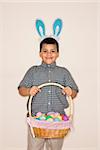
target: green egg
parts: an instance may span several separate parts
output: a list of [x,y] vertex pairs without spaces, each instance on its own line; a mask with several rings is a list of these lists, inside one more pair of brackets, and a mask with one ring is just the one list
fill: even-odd
[[41,116],[40,119],[41,120],[45,120],[47,118],[45,116]]
[[50,116],[47,116],[46,119],[47,120],[53,117]]

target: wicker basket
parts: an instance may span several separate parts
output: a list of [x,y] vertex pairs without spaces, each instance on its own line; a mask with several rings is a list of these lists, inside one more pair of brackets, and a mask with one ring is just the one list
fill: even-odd
[[[71,97],[66,98],[68,99],[69,105],[68,109],[65,110],[65,112],[67,115],[68,117],[69,115],[69,119],[68,123],[67,121],[62,121],[54,123],[54,122],[52,123],[45,121],[45,124],[44,121],[40,121],[32,118],[34,117],[31,116],[31,100],[33,99],[29,100],[29,116],[27,118],[28,125],[30,126],[32,135],[33,137],[42,138],[62,138],[66,136],[69,132],[72,126],[73,110],[73,102],[71,98]],[[57,83],[45,83],[37,87],[41,88],[45,86],[47,86],[52,85],[57,86],[63,89],[64,87],[61,85]],[[60,129],[59,127],[60,124]]]
[[60,130],[56,129],[48,129],[38,128],[34,127],[33,130],[33,131],[35,135],[35,137],[40,138],[40,137],[43,138],[62,138],[66,136],[69,130],[70,129],[58,129]]

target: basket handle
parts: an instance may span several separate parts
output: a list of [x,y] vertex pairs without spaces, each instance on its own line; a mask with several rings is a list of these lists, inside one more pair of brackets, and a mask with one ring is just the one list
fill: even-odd
[[[66,116],[67,114],[70,118],[71,120],[73,116],[73,101],[71,97],[72,96],[67,96],[68,104],[69,102],[69,107],[66,109],[65,110]],[[52,83],[44,83],[38,86],[38,88],[41,88],[47,86],[56,86],[62,88],[60,89],[64,89],[64,86],[60,85],[62,84],[56,83],[50,82]],[[31,116],[31,107],[32,99],[30,96],[29,101],[29,116]],[[31,99],[31,100],[30,101],[30,99]]]

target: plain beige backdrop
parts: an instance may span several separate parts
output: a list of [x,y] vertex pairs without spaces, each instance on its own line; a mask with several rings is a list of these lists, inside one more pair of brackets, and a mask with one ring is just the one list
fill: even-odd
[[99,100],[99,96],[97,93],[99,86],[97,83],[99,75],[98,71],[99,65],[98,66],[99,60],[98,52],[99,46],[99,21],[100,3],[86,2],[63,2],[58,1],[52,2],[16,3],[0,3],[0,44],[0,82],[1,80],[0,89],[0,143],[0,150],[26,150],[27,140],[27,126],[25,118],[26,110],[26,106],[27,98],[24,98],[19,95],[17,89],[19,83],[25,73],[29,67],[33,65],[40,64],[40,59],[38,54],[39,50],[39,37],[36,31],[35,26],[35,20],[39,18],[43,19],[46,27],[46,34],[52,34],[52,25],[57,16],[63,20],[63,29],[59,39],[60,49],[60,56],[57,62],[59,65],[64,66],[69,69],[79,87],[80,92],[75,100],[74,126],[74,130],[70,134],[65,140],[63,150],[95,150],[99,149],[100,130],[99,109],[100,104]]

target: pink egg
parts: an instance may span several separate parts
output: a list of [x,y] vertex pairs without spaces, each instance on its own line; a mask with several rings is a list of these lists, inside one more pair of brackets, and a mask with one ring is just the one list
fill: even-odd
[[69,120],[68,116],[64,115],[63,120],[65,121]]
[[54,114],[56,118],[58,116],[61,114],[57,112]]
[[38,115],[38,117],[42,115],[41,111],[40,113],[39,111],[36,115],[37,117]]
[[54,116],[55,112],[48,112],[47,115],[52,115],[53,114]]

